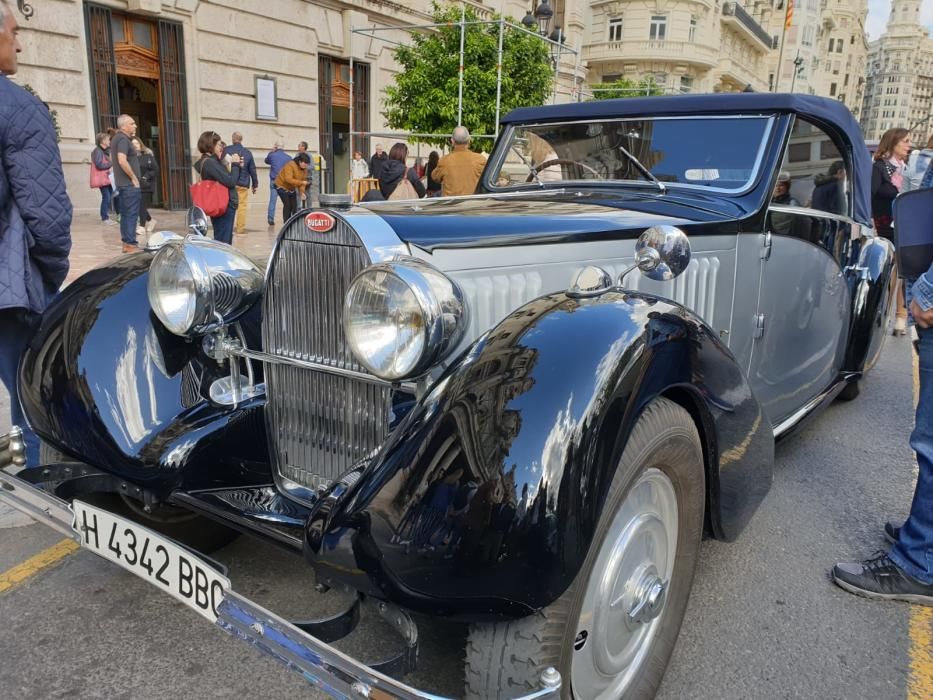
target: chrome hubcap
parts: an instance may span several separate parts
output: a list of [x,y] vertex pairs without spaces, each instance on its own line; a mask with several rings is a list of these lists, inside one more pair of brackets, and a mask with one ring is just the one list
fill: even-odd
[[662,623],[676,556],[678,525],[677,499],[673,484],[667,475],[657,469],[648,469],[633,485],[616,512],[594,564],[577,624],[577,643],[572,657],[571,678],[574,697],[590,700],[616,700],[624,695],[644,663]]

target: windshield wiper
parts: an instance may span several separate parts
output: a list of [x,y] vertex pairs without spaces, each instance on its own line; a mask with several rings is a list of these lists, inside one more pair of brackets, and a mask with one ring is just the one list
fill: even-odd
[[632,154],[621,145],[617,145],[618,148],[646,177],[656,185],[662,194],[666,194],[666,186],[651,173],[651,171],[647,168]]
[[543,188],[544,184],[539,178],[537,169],[533,166],[513,144],[511,148],[521,160],[528,169],[530,174],[532,175],[536,183]]

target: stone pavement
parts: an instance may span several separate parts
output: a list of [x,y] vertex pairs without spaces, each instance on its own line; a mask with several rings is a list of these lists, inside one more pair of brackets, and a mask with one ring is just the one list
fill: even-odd
[[[65,283],[66,286],[86,272],[112,259],[122,255],[119,227],[115,225],[105,225],[101,223],[97,214],[80,213],[75,215],[72,226],[72,250],[70,258],[71,268]],[[267,226],[266,211],[269,190],[261,187],[255,199],[251,198],[245,235],[234,235],[234,246],[242,250],[254,259],[264,261],[269,254],[282,223],[282,208],[280,202],[277,206],[275,229]],[[149,211],[156,222],[156,230],[169,230],[185,235],[185,212],[153,209]],[[4,387],[0,385],[0,433],[6,432],[10,426],[9,398]],[[21,524],[21,516],[0,503],[0,529]],[[141,246],[145,245],[145,236],[141,236],[139,240]]]

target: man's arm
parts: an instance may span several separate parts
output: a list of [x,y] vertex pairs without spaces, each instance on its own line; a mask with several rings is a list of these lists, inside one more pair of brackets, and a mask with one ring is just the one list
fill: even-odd
[[5,122],[5,133],[0,132],[0,143],[13,197],[28,231],[34,242],[29,254],[41,272],[48,288],[57,290],[66,277],[69,267],[68,258],[71,246],[72,203],[67,195],[59,150],[48,109],[37,99],[26,104],[10,106],[8,115],[0,112],[0,123]]
[[253,193],[257,190],[259,182],[254,158],[251,153],[247,150],[247,171],[251,179]]

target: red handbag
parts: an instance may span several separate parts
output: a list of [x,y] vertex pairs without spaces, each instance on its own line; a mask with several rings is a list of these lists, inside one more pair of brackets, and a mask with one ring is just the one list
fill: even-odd
[[109,174],[111,169],[98,170],[92,162],[90,168],[90,188],[112,187]]
[[219,217],[225,214],[229,205],[229,191],[227,187],[214,180],[203,180],[190,186],[191,202],[202,209],[207,216],[214,218]]

